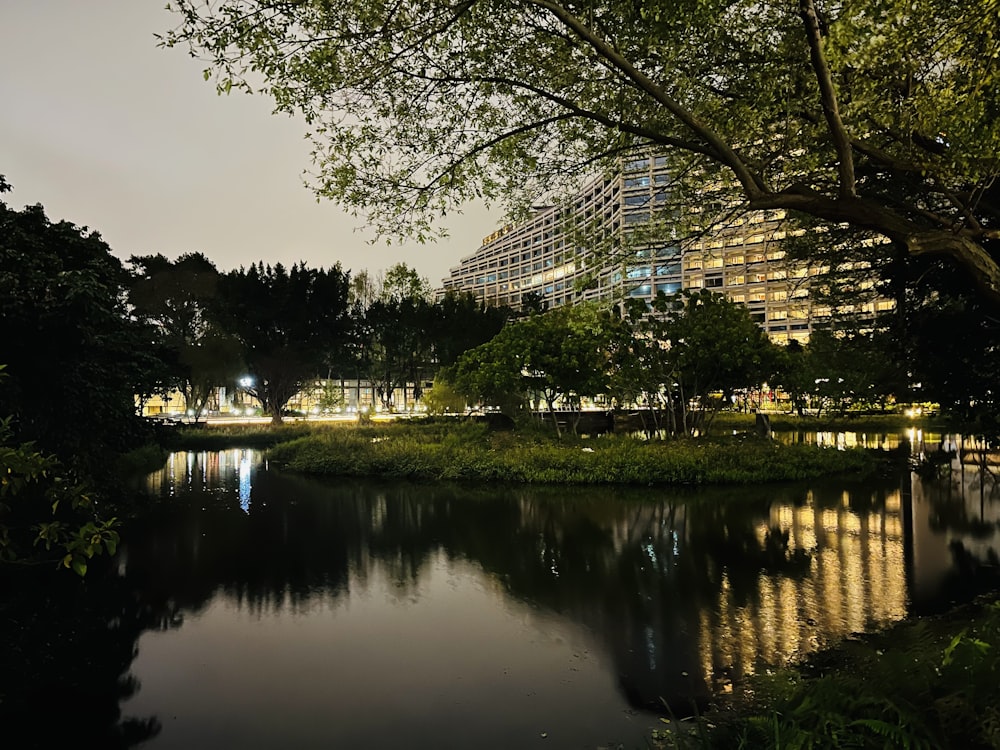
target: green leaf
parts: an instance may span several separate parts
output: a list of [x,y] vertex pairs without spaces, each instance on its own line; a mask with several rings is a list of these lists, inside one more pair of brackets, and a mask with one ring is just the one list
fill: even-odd
[[72,563],[72,570],[82,577],[85,576],[87,572],[87,563],[82,559],[74,559]]

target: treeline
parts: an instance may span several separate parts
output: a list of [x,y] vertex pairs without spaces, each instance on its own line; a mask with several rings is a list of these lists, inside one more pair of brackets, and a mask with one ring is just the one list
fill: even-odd
[[397,388],[412,382],[418,390],[441,367],[454,363],[461,353],[494,337],[511,315],[510,309],[487,306],[468,294],[451,293],[436,301],[426,280],[402,263],[379,275],[353,274],[337,265],[327,269],[259,263],[222,273],[202,253],[190,253],[171,261],[162,255],[133,256],[123,264],[97,233],[66,222],[50,222],[40,205],[16,211],[0,202],[0,364],[7,365],[0,389],[0,415],[10,415],[13,434],[76,463],[100,462],[102,452],[126,450],[141,441],[143,426],[136,416],[151,395],[182,391],[188,408],[200,413],[216,387],[235,387],[241,379],[267,412],[278,420],[289,399],[315,378],[343,377],[368,380],[387,409]]
[[[436,302],[426,281],[402,264],[375,278],[363,272],[353,276],[338,265],[328,269],[262,264],[223,273],[201,254],[189,254],[172,261],[161,255],[134,256],[123,264],[97,232],[64,221],[52,222],[39,205],[13,210],[0,200],[0,474],[0,563],[57,560],[83,574],[92,556],[113,551],[117,543],[114,518],[98,510],[99,499],[115,496],[117,458],[137,447],[153,444],[155,426],[140,417],[143,401],[154,394],[182,390],[190,408],[200,410],[215,387],[232,386],[248,375],[252,394],[279,420],[285,403],[310,379],[337,375],[369,379],[387,405],[399,384],[423,382],[466,350],[492,338],[504,324],[511,311],[485,306],[470,296],[451,294]],[[0,176],[0,194],[11,189]]]
[[195,253],[171,261],[161,255],[132,257],[129,261],[130,282],[127,291],[131,315],[145,330],[162,366],[139,392],[140,400],[175,389],[184,393],[188,409],[199,415],[216,387],[240,385],[260,402],[265,413],[280,421],[287,402],[309,383],[319,379],[344,378],[369,380],[382,406],[391,410],[395,391],[412,383],[419,401],[422,383],[433,378],[437,368],[453,363],[460,353],[494,337],[511,314],[510,309],[486,306],[469,294],[450,293],[435,301],[429,284],[405,264],[397,264],[383,275],[373,276],[364,271],[354,276],[337,265],[327,269],[312,269],[301,263],[288,268],[258,263],[222,274],[205,256]]

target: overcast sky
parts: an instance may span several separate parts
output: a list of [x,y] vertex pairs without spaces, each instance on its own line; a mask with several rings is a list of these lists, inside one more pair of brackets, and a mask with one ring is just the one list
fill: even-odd
[[340,260],[345,269],[378,271],[402,260],[437,285],[462,256],[472,253],[500,220],[477,207],[448,219],[452,237],[429,246],[372,245],[362,219],[352,217],[328,200],[320,204],[302,182],[302,171],[310,166],[303,122],[272,114],[269,99],[236,94],[221,98],[200,74],[205,66],[181,49],[158,49],[153,34],[171,28],[177,18],[164,9],[167,0],[0,0],[0,171],[15,188],[2,199],[17,210],[28,204],[43,203],[50,220],[65,219],[100,232],[117,256],[160,253],[172,258],[184,252],[201,251],[223,271],[259,260],[327,267]]

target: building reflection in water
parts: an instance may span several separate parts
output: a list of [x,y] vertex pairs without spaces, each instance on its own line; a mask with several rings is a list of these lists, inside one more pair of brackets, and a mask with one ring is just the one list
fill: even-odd
[[784,664],[807,655],[850,634],[884,626],[907,615],[907,602],[901,496],[898,490],[879,498],[880,512],[857,510],[848,491],[834,504],[819,504],[811,491],[802,505],[780,504],[771,507],[768,519],[756,523],[755,536],[763,548],[769,535],[787,536],[788,549],[808,555],[808,570],[796,576],[762,570],[755,575],[753,596],[737,598],[725,575],[714,606],[702,610],[699,643],[702,675],[706,683],[725,690],[732,680],[754,673],[759,667]]

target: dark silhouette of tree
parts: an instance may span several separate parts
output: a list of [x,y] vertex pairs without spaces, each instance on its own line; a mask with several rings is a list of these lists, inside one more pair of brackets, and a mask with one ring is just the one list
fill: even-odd
[[221,276],[219,280],[218,303],[214,314],[221,329],[235,336],[241,345],[241,356],[253,381],[247,391],[260,401],[266,414],[276,423],[281,422],[285,404],[311,379],[325,376],[331,362],[339,360],[351,336],[348,308],[349,277],[338,264],[327,270],[309,268],[302,262],[287,270],[280,264],[273,266],[257,263]]
[[38,204],[16,212],[0,201],[0,363],[7,364],[7,377],[0,385],[0,415],[13,415],[11,426],[17,440],[30,440],[72,466],[105,474],[110,454],[135,448],[144,427],[135,415],[135,394],[163,378],[165,366],[150,349],[149,329],[133,320],[125,301],[129,275],[99,234],[64,221],[52,223]]
[[183,254],[174,262],[161,255],[149,256],[132,256],[129,261],[134,276],[129,292],[133,313],[153,329],[155,345],[165,352],[173,366],[173,378],[171,384],[184,394],[187,409],[193,412],[196,422],[216,387],[233,387],[243,369],[238,341],[227,331],[221,330],[212,313],[217,299],[218,271],[212,262],[201,253]]

